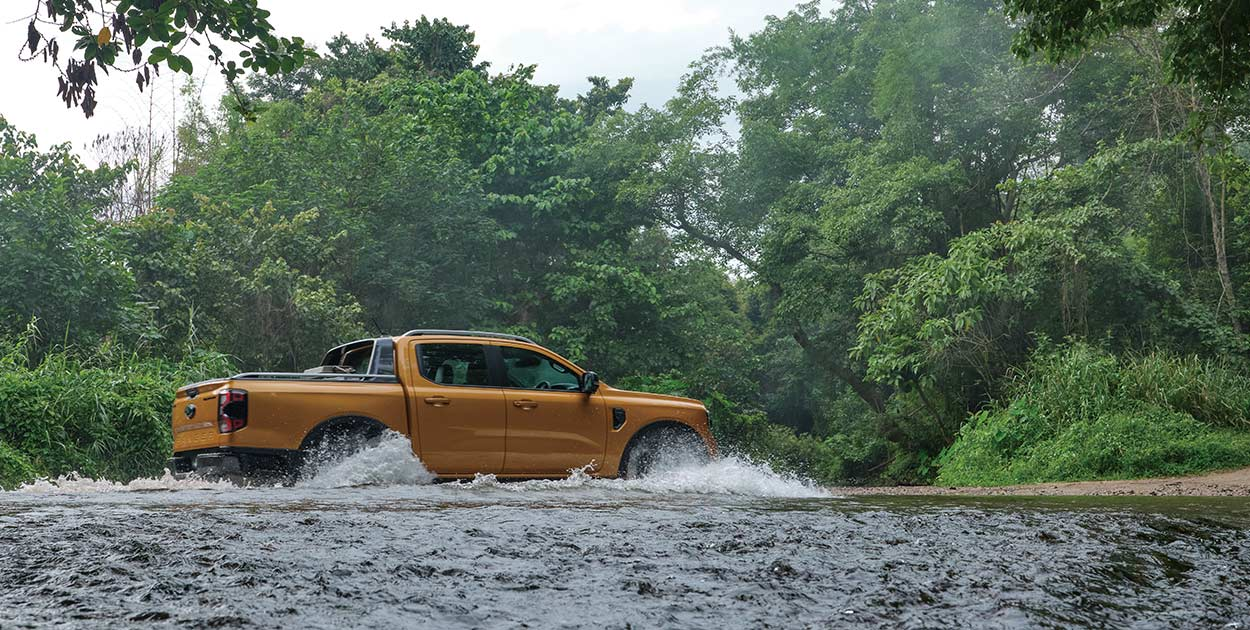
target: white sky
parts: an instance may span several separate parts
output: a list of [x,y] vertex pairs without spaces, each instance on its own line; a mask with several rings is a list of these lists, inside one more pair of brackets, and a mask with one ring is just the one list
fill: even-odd
[[[585,91],[585,76],[635,77],[632,106],[645,102],[658,105],[669,97],[689,64],[710,47],[726,43],[730,29],[743,34],[756,31],[763,27],[765,16],[785,14],[795,3],[789,0],[633,0],[625,3],[588,0],[359,0],[346,4],[338,0],[262,0],[261,5],[273,12],[271,20],[280,35],[298,35],[319,46],[341,31],[358,40],[368,34],[380,37],[380,26],[422,16],[449,18],[453,23],[470,25],[481,48],[479,58],[490,62],[492,71],[501,71],[514,64],[537,64],[537,81],[560,85],[565,97]],[[35,133],[44,147],[67,141],[91,162],[87,144],[97,136],[130,125],[146,125],[150,104],[154,120],[170,120],[175,86],[167,72],[154,87],[155,100],[138,93],[130,73],[102,80],[96,97],[100,104],[93,119],[86,120],[79,109],[67,110],[56,95],[56,70],[40,62],[19,62],[16,54],[26,35],[26,17],[36,4],[33,0],[4,0],[0,9],[0,114],[22,130]],[[208,61],[206,49],[186,52],[195,64],[198,79],[206,81],[206,102],[213,104],[221,90],[219,77]]]

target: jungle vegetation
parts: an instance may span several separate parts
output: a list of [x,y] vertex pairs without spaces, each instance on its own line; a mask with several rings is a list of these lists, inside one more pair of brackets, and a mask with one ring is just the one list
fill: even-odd
[[[1250,146],[1247,142],[1246,47],[1219,35],[1236,24],[1209,20],[1214,2],[1146,2],[1133,15],[1083,13],[1084,2],[889,0],[843,3],[831,12],[807,3],[705,52],[665,104],[630,104],[631,80],[592,77],[575,98],[534,80],[534,67],[481,61],[470,27],[425,18],[384,28],[382,40],[338,37],[284,72],[256,75],[220,105],[189,101],[172,175],[144,206],[119,209],[135,160],[89,168],[65,145],[41,151],[30,136],[0,121],[0,327],[6,337],[0,393],[0,473],[8,480],[77,470],[124,477],[159,472],[165,413],[177,379],[232,368],[303,369],[334,343],[421,326],[503,330],[530,335],[619,385],[708,400],[718,434],[736,450],[823,481],[990,484],[1179,473],[1250,464],[1250,290]],[[152,437],[131,445],[136,426]]]

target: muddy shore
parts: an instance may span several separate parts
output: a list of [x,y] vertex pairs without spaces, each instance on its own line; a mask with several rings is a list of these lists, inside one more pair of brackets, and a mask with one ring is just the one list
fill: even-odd
[[849,496],[893,495],[922,496],[947,495],[984,496],[1250,496],[1250,467],[1195,476],[1121,480],[1068,482],[989,487],[907,486],[843,486],[829,488],[835,494]]

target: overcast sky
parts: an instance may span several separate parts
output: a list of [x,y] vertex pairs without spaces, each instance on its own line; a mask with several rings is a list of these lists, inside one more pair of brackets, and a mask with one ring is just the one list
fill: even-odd
[[[354,0],[262,0],[260,4],[273,12],[272,22],[280,35],[297,35],[319,45],[341,31],[357,39],[369,34],[380,36],[380,26],[421,16],[446,17],[458,24],[468,24],[477,35],[481,59],[491,62],[493,71],[500,71],[513,64],[537,64],[537,81],[560,85],[566,97],[584,91],[585,76],[635,77],[633,104],[665,102],[689,64],[707,48],[726,43],[730,29],[743,34],[761,29],[765,16],[784,14],[796,3],[784,0],[632,0],[624,3],[591,0]],[[98,135],[129,125],[146,124],[150,107],[155,120],[169,120],[175,86],[168,76],[155,86],[155,102],[136,91],[131,74],[103,81],[97,95],[100,105],[94,118],[85,120],[79,110],[66,110],[56,95],[56,71],[40,62],[18,62],[16,52],[25,38],[25,18],[36,3],[30,0],[5,0],[0,11],[0,40],[8,51],[0,56],[0,113],[19,128],[37,134],[42,146],[68,141],[90,160],[86,145]],[[190,54],[212,103],[220,91],[220,81],[201,49]]]

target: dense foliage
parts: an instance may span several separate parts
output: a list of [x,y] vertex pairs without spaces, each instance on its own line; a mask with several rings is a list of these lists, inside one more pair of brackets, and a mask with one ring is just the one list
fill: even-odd
[[168,412],[173,402],[172,383],[197,381],[229,369],[229,363],[223,355],[201,351],[190,351],[176,359],[154,358],[108,341],[94,347],[77,346],[52,348],[32,357],[35,330],[31,327],[25,334],[0,340],[0,487],[9,488],[35,477],[52,477],[74,473],[102,479],[128,479],[161,475],[172,446]]
[[1144,0],[1114,3],[1083,0],[1006,0],[1007,15],[1023,20],[1023,27],[1017,37],[1017,51],[1026,56],[1036,50],[1044,51],[1049,58],[1059,60],[1076,56],[1104,38],[1117,35],[1125,30],[1159,28],[1167,70],[1178,82],[1192,81],[1211,93],[1221,96],[1244,95],[1247,81],[1250,77],[1250,30],[1245,27],[1250,21],[1250,5],[1240,0]]
[[1158,353],[1122,358],[1080,343],[1061,349],[1041,348],[1008,387],[1009,395],[1004,401],[974,415],[963,427],[958,440],[943,454],[939,482],[956,485],[994,485],[1059,480],[1110,479],[1183,474],[1250,464],[1250,378],[1231,366]]
[[[247,70],[262,71],[272,74],[295,71],[311,54],[300,37],[278,37],[268,19],[271,13],[257,5],[257,0],[198,0],[192,3],[178,0],[31,0],[32,9],[21,54],[22,60],[40,59],[58,69],[58,95],[67,106],[80,107],[87,118],[92,116],[97,105],[96,88],[100,76],[114,71],[133,72],[138,89],[142,91],[163,68],[191,75],[195,63],[183,53],[188,43],[209,48],[208,60],[218,68],[232,88]],[[59,34],[69,34],[74,46],[62,54]]]
[[[620,385],[708,400],[717,433],[736,449],[823,480],[978,483],[1182,472],[1244,463],[1248,392],[1236,375],[1246,367],[1250,180],[1245,99],[1176,70],[1171,32],[1186,25],[1159,11],[1154,25],[1115,18],[1097,36],[1071,36],[1060,64],[1017,58],[1012,46],[1064,27],[1029,3],[1008,3],[1026,21],[1012,22],[997,2],[895,0],[844,4],[829,12],[805,3],[703,56],[664,106],[627,107],[631,82],[595,77],[572,99],[535,82],[532,66],[491,72],[467,27],[425,18],[384,28],[383,41],[337,37],[298,71],[251,78],[254,119],[192,101],[180,133],[181,157],[153,207],[121,221],[106,207],[127,165],[86,169],[62,146],[41,153],[30,138],[4,124],[0,195],[1,325],[13,336],[35,317],[47,338],[27,349],[35,364],[58,343],[136,348],[135,362],[181,365],[189,342],[227,354],[243,368],[301,369],[338,341],[421,326],[499,329],[531,335]],[[8,436],[0,451],[17,471],[31,452]],[[1070,408],[1088,387],[1099,387],[1096,406]]]

